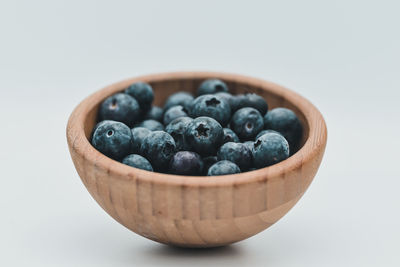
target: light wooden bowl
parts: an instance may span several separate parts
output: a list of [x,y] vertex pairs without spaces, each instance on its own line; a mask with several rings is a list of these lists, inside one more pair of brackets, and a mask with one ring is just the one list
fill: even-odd
[[[67,128],[67,136],[70,153],[78,173],[89,192],[104,210],[121,224],[138,234],[158,242],[188,247],[211,247],[225,245],[248,238],[271,226],[289,211],[301,197],[311,182],[316,173],[322,159],[327,140],[327,132],[324,120],[319,111],[307,100],[295,93],[278,85],[258,79],[233,74],[198,72],[177,72],[144,76],[123,81],[104,88],[82,101],[71,114]],[[150,83],[154,87],[156,105],[162,105],[167,97],[174,92],[182,90],[194,93],[201,81],[213,77],[225,80],[233,94],[248,92],[254,92],[266,98],[271,109],[278,106],[293,109],[302,121],[304,129],[303,144],[300,150],[289,158],[273,166],[245,173],[214,177],[188,177],[149,172],[124,165],[105,156],[92,147],[88,139],[95,124],[99,104],[107,97],[125,88],[133,82],[142,81]]]

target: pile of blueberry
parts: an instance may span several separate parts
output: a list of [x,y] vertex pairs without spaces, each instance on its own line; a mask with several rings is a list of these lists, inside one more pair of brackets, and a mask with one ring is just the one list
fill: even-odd
[[186,92],[178,92],[169,96],[163,108],[152,106],[154,96],[152,87],[148,83],[139,82],[132,84],[123,92],[114,94],[103,101],[99,109],[99,122],[95,127],[92,134],[91,143],[99,151],[107,156],[130,166],[146,170],[182,175],[205,175],[212,176],[238,173],[257,169],[272,165],[286,159],[298,149],[302,135],[302,126],[298,118],[293,111],[285,108],[276,108],[268,111],[268,105],[264,98],[254,93],[235,95],[230,94],[227,86],[223,81],[216,79],[210,79],[202,82],[197,91],[197,98]]

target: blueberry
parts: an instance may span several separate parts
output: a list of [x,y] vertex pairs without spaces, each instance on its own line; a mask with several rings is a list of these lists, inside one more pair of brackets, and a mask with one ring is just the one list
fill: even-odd
[[201,158],[197,153],[189,151],[180,151],[175,154],[171,160],[170,165],[170,173],[182,175],[201,175],[203,168],[203,163]]
[[292,110],[285,108],[275,108],[268,112],[264,118],[264,129],[271,129],[276,131],[282,134],[288,142],[292,153],[294,153],[299,147],[301,141],[303,129],[300,121],[296,115]]
[[223,129],[221,125],[215,120],[211,118],[207,117],[199,117],[190,122],[185,132],[185,137],[188,143],[192,148],[196,152],[203,156],[207,155],[211,155],[215,154],[218,148],[222,144],[223,138]]
[[241,96],[243,95],[232,95],[232,97],[229,101],[231,108],[231,112],[233,113],[239,109],[238,106],[239,108],[240,102],[241,102],[243,97]]
[[155,120],[161,122],[162,122],[163,118],[163,109],[157,106],[152,106],[152,108],[144,115],[143,119],[146,120],[150,119]]
[[230,104],[232,100],[233,97],[235,97],[231,94],[227,92],[220,92],[213,94],[221,98]]
[[131,130],[132,134],[132,149],[131,151],[136,154],[140,154],[140,148],[144,140],[151,132],[152,131],[148,129],[143,127],[136,127]]
[[251,140],[262,130],[264,125],[262,117],[258,110],[250,107],[246,107],[240,109],[233,114],[231,121],[231,127],[241,140]]
[[149,129],[151,131],[163,131],[164,129],[164,128],[163,124],[158,121],[150,119],[146,120],[145,120],[135,125],[135,127],[141,127]]
[[260,168],[272,165],[288,158],[289,154],[289,147],[288,143],[284,137],[280,134],[274,133],[266,133],[260,137],[254,142],[253,153],[253,157],[255,167]]
[[207,157],[202,158],[203,164],[204,164],[203,171],[203,175],[207,175],[208,169],[219,160],[217,158],[216,156],[209,156]]
[[229,103],[231,110],[232,113],[238,109],[236,108],[237,104],[236,97],[233,95],[229,93],[225,92],[220,92],[215,94],[213,94],[221,98],[227,102]]
[[223,128],[224,135],[223,139],[223,143],[232,142],[238,142],[240,141],[237,135],[229,128]]
[[251,107],[257,109],[263,117],[267,113],[268,109],[268,105],[264,98],[256,94],[252,93],[247,93],[240,95],[236,95],[236,99],[233,101],[236,101],[235,110],[240,109],[244,107]]
[[130,152],[132,144],[132,135],[131,131],[128,126],[120,122],[108,120],[106,120],[98,123],[95,127],[92,136],[91,142],[94,147],[99,151],[105,155],[115,160],[119,160],[126,156]]
[[231,111],[229,103],[224,100],[220,97],[215,95],[208,94],[204,95],[198,97],[193,101],[191,113],[192,116],[195,117],[205,116],[210,117],[218,121],[223,126],[227,125],[230,119]]
[[117,93],[105,99],[102,103],[99,109],[99,114],[100,120],[112,120],[122,122],[127,125],[131,126],[140,118],[141,112],[139,105],[135,98],[127,94],[121,93]]
[[251,152],[254,146],[254,142],[252,141],[247,141],[243,143],[246,147],[248,147]]
[[221,146],[217,154],[218,160],[228,160],[238,165],[241,170],[241,171],[245,171],[252,166],[252,155],[250,149],[245,145],[241,143],[228,142]]
[[188,115],[187,111],[183,106],[179,105],[169,108],[164,114],[163,119],[164,125],[167,125],[172,121],[177,118],[182,117],[188,117]]
[[122,163],[128,165],[132,167],[138,168],[140,169],[149,171],[153,171],[153,169],[149,161],[145,158],[139,155],[135,154],[131,154],[127,156],[122,160]]
[[171,122],[166,126],[165,131],[171,135],[174,138],[176,145],[178,151],[185,150],[190,150],[190,147],[186,141],[185,136],[185,131],[189,124],[193,119],[188,117],[181,117],[176,119]]
[[151,107],[152,102],[154,98],[154,95],[152,87],[148,84],[143,82],[136,82],[129,86],[125,91],[125,93],[130,95],[136,99],[142,111],[146,111],[150,109]]
[[280,134],[279,132],[272,130],[263,130],[261,131],[257,134],[257,135],[255,139],[257,139],[261,136],[267,133],[276,133]]
[[175,153],[176,147],[174,139],[167,133],[163,131],[153,131],[145,138],[143,143],[141,146],[141,154],[149,160],[152,165],[156,170],[163,171],[167,170],[169,163],[171,159]]
[[208,79],[201,83],[199,87],[198,86],[197,94],[200,95],[208,94],[212,94],[220,92],[227,92],[229,91],[227,85],[222,81],[218,79]]
[[173,94],[168,97],[166,101],[164,106],[164,110],[168,110],[170,108],[174,106],[180,105],[184,107],[188,110],[190,110],[191,104],[194,98],[190,93],[181,91]]
[[239,167],[234,163],[227,160],[221,160],[223,161],[219,161],[211,166],[208,170],[207,176],[213,176],[224,175],[240,173],[241,172]]

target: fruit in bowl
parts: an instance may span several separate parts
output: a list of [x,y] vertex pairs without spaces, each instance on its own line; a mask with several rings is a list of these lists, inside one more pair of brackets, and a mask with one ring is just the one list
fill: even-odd
[[[258,94],[250,93],[234,95],[230,93],[228,85],[220,79],[212,78],[202,82],[197,89],[197,97],[185,91],[180,91],[169,96],[164,106],[159,112],[164,114],[156,120],[150,118],[157,107],[152,105],[154,94],[152,86],[144,82],[135,82],[122,92],[116,93],[108,97],[101,103],[98,113],[99,122],[93,130],[91,143],[98,151],[112,158],[130,166],[146,170],[185,175],[199,175],[203,173],[210,175],[220,175],[238,173],[265,167],[275,164],[289,157],[289,150],[293,154],[297,149],[302,136],[303,128],[299,119],[292,110],[281,107],[276,108],[269,112],[267,101]],[[201,157],[217,156],[218,161],[203,171],[204,165]],[[253,141],[251,148],[240,142]],[[131,135],[126,128],[133,125]],[[148,129],[145,137],[143,129]],[[225,142],[230,140],[234,142]]]
[[[277,221],[300,199],[315,175],[323,155],[327,137],[326,127],[322,115],[310,102],[295,93],[275,84],[253,78],[231,74],[192,72],[160,74],[139,77],[115,84],[97,92],[83,101],[72,113],[67,128],[67,137],[72,159],[83,182],[97,202],[116,220],[136,233],[162,243],[194,247],[209,247],[229,244],[249,237],[265,229]],[[179,106],[167,116],[166,125],[163,125],[166,111]],[[151,107],[151,96],[155,99]],[[121,107],[127,108],[125,113]]]

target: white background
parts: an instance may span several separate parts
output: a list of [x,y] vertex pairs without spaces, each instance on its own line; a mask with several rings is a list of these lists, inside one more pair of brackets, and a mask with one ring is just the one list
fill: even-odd
[[[0,266],[214,266],[400,266],[399,252],[400,228],[399,116],[400,82],[400,21],[398,1],[310,1],[42,1],[0,1],[0,164],[1,168],[0,199]],[[96,90],[116,81],[141,74],[175,70],[209,70],[239,73],[274,81],[293,89],[312,101],[324,115],[328,126],[328,145],[319,173],[302,199],[283,219],[267,230],[245,241],[223,248],[211,250],[183,250],[160,245],[134,234],[117,223],[100,208],[86,191],[73,166],[67,149],[65,129],[69,114],[80,100]]]

